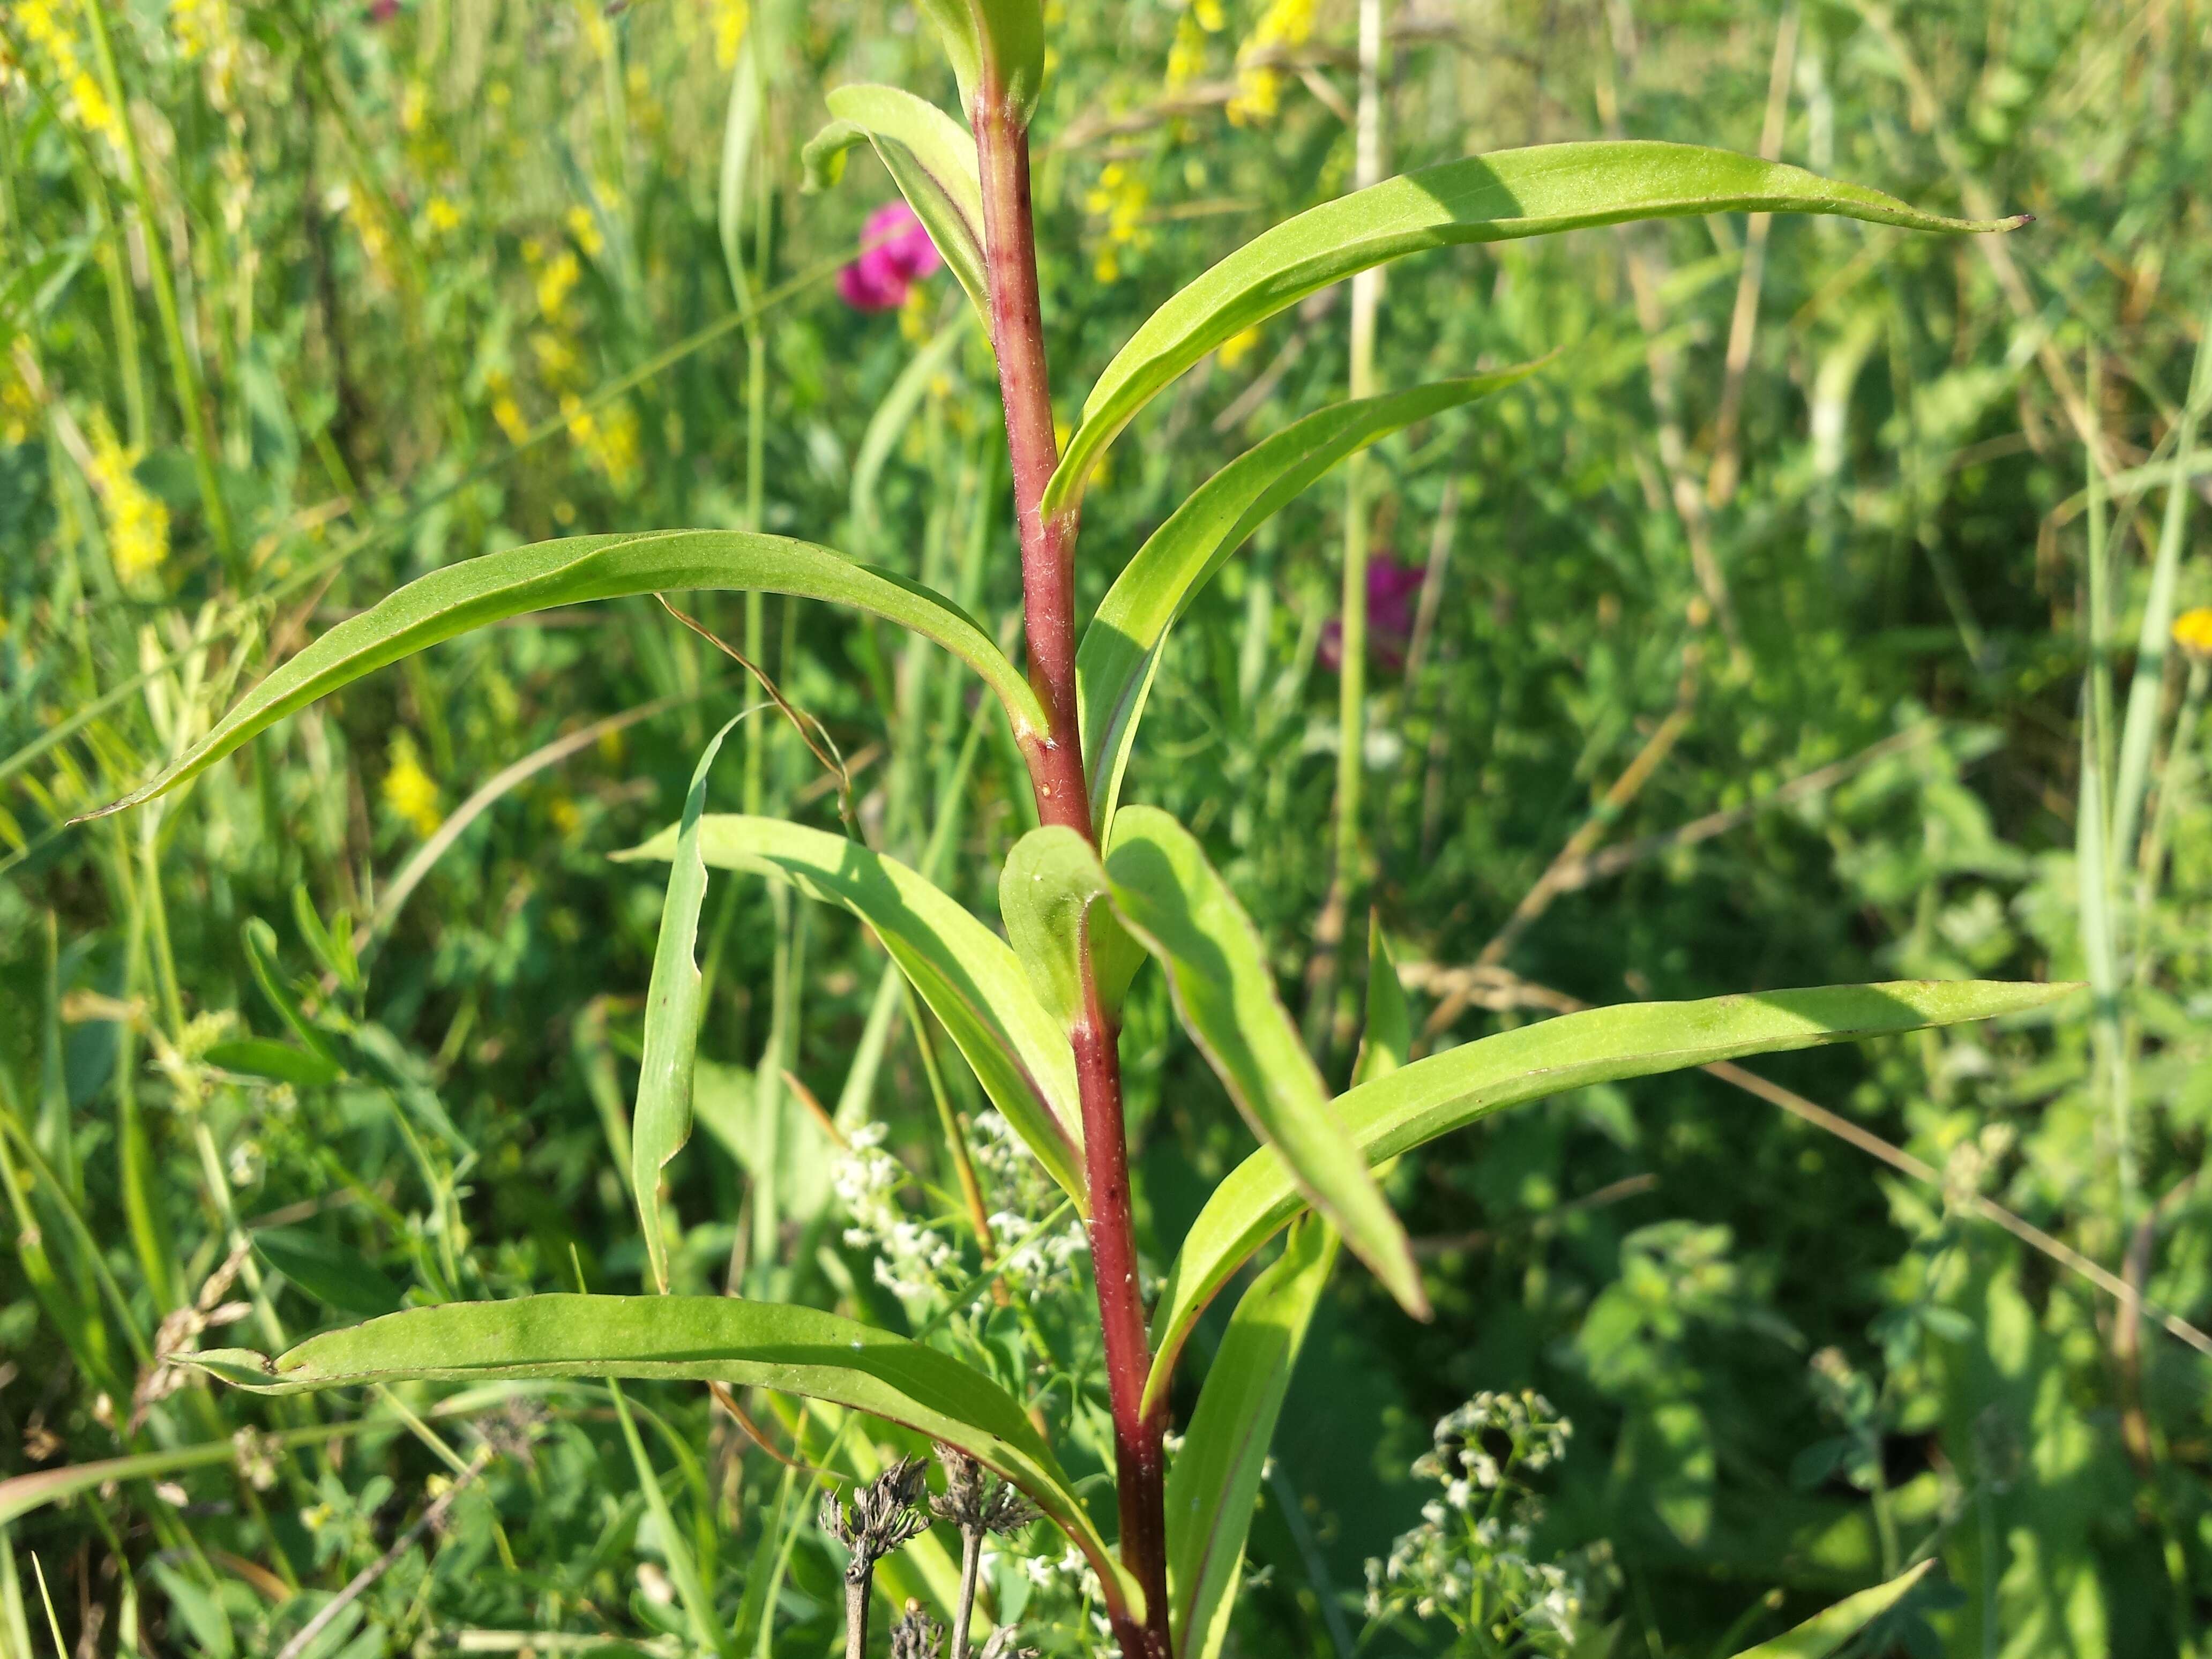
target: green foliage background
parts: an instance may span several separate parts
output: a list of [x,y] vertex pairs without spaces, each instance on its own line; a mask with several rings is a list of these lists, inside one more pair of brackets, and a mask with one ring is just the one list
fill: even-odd
[[[1389,274],[1378,346],[1387,388],[1558,351],[1541,374],[1377,449],[1376,547],[1433,574],[1432,623],[1376,656],[1369,761],[1375,899],[1419,1015],[1468,994],[1431,1042],[1563,1006],[1882,977],[2084,977],[2081,718],[2092,450],[2112,492],[2111,628],[2121,690],[2165,677],[2141,863],[2121,872],[2119,996],[2035,1023],[1763,1063],[1760,1074],[1905,1149],[1927,1180],[1728,1085],[1690,1073],[1526,1107],[1406,1159],[1392,1175],[1438,1316],[1413,1327],[1364,1277],[1340,1273],[1297,1376],[1255,1527],[1236,1651],[1349,1652],[1364,1565],[1419,1519],[1428,1425],[1478,1389],[1540,1388],[1576,1425],[1571,1454],[1547,1473],[1540,1547],[1607,1563],[1589,1652],[1705,1656],[1766,1634],[1927,1553],[1949,1587],[1862,1649],[1971,1656],[2199,1652],[2212,1599],[2206,1356],[1993,1224],[2005,1208],[2202,1323],[2212,1306],[2212,1215],[2197,1185],[2212,1091],[2203,663],[2185,651],[2137,660],[2166,462],[2203,338],[2212,16],[2191,0],[1938,0],[1893,15],[1680,3],[1392,5],[1389,143],[1396,169],[1508,145],[1619,132],[1754,149],[1780,91],[1781,157],[1948,212],[2033,211],[2005,241],[1939,240],[1833,221],[1691,221],[1429,256]],[[1019,602],[994,385],[945,276],[889,314],[838,301],[832,280],[890,189],[865,154],[836,191],[802,195],[798,149],[823,118],[821,93],[854,78],[911,85],[950,105],[951,81],[911,10],[872,4],[22,0],[0,16],[0,1479],[136,1452],[217,1449],[191,1468],[26,1510],[9,1522],[0,1650],[48,1644],[39,1577],[77,1650],[273,1654],[424,1506],[461,1412],[431,1425],[433,1392],[270,1402],[195,1382],[134,1423],[131,1397],[246,1233],[221,1341],[280,1344],[401,1297],[635,1288],[645,1267],[623,1169],[660,874],[605,857],[673,818],[708,732],[750,698],[743,677],[641,601],[471,635],[265,733],[184,796],[131,817],[64,826],[171,756],[274,660],[416,573],[568,531],[748,523],[805,536],[930,580],[995,627]],[[602,1642],[674,1651],[702,1639],[667,1589],[696,1557],[720,1618],[778,1653],[834,1634],[835,1563],[790,1487],[694,1390],[637,1390],[669,1507],[641,1492],[605,1392],[574,1387],[468,1417],[501,1454],[317,1652],[517,1651]],[[1329,0],[1067,6],[1054,15],[1037,169],[1046,314],[1068,416],[1111,351],[1179,285],[1241,240],[1348,186],[1351,9]],[[678,1282],[914,1320],[846,1237],[823,1145],[771,1173],[746,1167],[764,1123],[817,1133],[785,1069],[846,1127],[888,1124],[919,1214],[957,1208],[954,1173],[903,1015],[857,1081],[881,955],[843,920],[719,877],[706,921],[702,1051],[735,1125],[672,1166]],[[1336,678],[1328,665],[1345,492],[1325,481],[1260,535],[1178,630],[1124,797],[1168,807],[1206,842],[1340,1084],[1357,1039],[1362,957],[1313,944],[1329,878]],[[940,836],[950,886],[989,915],[998,857],[1034,821],[1012,747],[951,665],[863,621],[700,594],[686,605],[827,726],[854,769],[862,822],[897,852]],[[1345,394],[1346,308],[1333,294],[1240,339],[1187,377],[1116,447],[1084,537],[1085,601],[1212,467],[1299,414]],[[1170,1241],[1249,1142],[1154,976],[1139,980],[1124,1047],[1147,1221]],[[1082,1286],[964,1337],[1084,1437]],[[836,825],[835,792],[788,729],[755,719],[715,779],[716,802]],[[719,221],[726,106],[741,40],[767,66],[744,230],[757,324],[733,311]],[[658,706],[507,789],[387,919],[379,902],[443,815],[510,763],[610,715]],[[253,1076],[241,1039],[289,1038],[283,1006],[343,1054],[348,1080]],[[1474,965],[1571,836],[1623,849]],[[362,977],[326,937],[377,918]],[[2184,483],[2183,535],[2203,526],[2207,465]],[[2185,541],[2177,611],[2212,599]]]

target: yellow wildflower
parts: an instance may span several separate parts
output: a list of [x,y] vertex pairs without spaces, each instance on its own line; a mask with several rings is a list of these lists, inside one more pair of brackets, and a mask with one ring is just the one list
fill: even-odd
[[1091,214],[1106,218],[1107,241],[1096,258],[1095,271],[1098,280],[1108,283],[1117,279],[1120,273],[1119,250],[1125,247],[1143,248],[1152,239],[1143,222],[1149,203],[1149,185],[1117,161],[1103,167],[1097,185],[1085,194],[1085,207]]
[[1194,14],[1188,11],[1180,18],[1168,58],[1164,78],[1167,89],[1172,92],[1198,79],[1205,68],[1205,32]]
[[733,68],[749,25],[750,11],[748,0],[715,0],[713,10],[715,59],[719,67],[726,71]]
[[570,341],[549,331],[538,330],[530,334],[530,343],[545,380],[554,385],[574,379],[580,363],[576,352]]
[[461,214],[457,205],[443,193],[432,195],[426,205],[425,213],[428,222],[434,232],[443,234],[457,228],[461,222]]
[[1218,365],[1224,369],[1233,369],[1259,343],[1261,337],[1260,328],[1255,325],[1245,329],[1223,343],[1217,353]]
[[422,764],[412,736],[402,731],[392,736],[388,752],[390,765],[381,787],[385,805],[425,838],[434,833],[442,822],[438,787]]
[[2173,622],[2172,637],[2185,651],[2195,656],[2212,656],[2212,606],[2199,606],[2185,612]]
[[586,257],[596,258],[604,251],[604,240],[593,215],[586,206],[580,204],[571,206],[568,210],[564,221],[572,235]]
[[556,831],[563,836],[572,836],[581,824],[583,814],[574,799],[565,793],[555,796],[548,805],[549,816]]
[[568,296],[582,276],[580,264],[574,252],[563,252],[546,264],[538,275],[536,283],[537,295],[541,311],[549,321],[557,321],[563,316]]
[[1316,0],[1272,0],[1267,9],[1238,50],[1239,92],[1225,108],[1228,117],[1236,125],[1272,117],[1278,110],[1284,78],[1283,70],[1253,61],[1276,52],[1290,50],[1304,44],[1312,33]]
[[39,404],[28,385],[13,371],[8,360],[0,357],[0,443],[17,446],[27,441],[39,412]]
[[167,507],[138,481],[135,471],[141,452],[121,446],[104,418],[98,418],[94,428],[91,478],[102,506],[111,562],[118,580],[128,586],[159,568],[169,551],[169,519]]
[[33,46],[46,57],[55,81],[66,90],[65,112],[79,128],[104,137],[119,150],[124,135],[116,112],[101,87],[87,69],[73,36],[58,15],[53,0],[17,0],[14,11],[15,21]]

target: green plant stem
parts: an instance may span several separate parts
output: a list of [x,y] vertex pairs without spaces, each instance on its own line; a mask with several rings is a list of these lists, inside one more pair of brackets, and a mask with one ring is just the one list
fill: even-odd
[[175,283],[141,145],[137,141],[105,14],[105,0],[82,0],[82,8],[88,24],[103,90],[115,112],[118,138],[129,177],[180,412],[191,446],[197,482],[211,536],[222,557],[234,563],[236,556],[234,532],[214,463],[215,440],[198,363],[188,349],[182,328]]
[[2179,416],[2171,481],[2142,619],[2121,737],[2110,853],[2117,868],[2124,869],[2133,864],[2163,690],[2163,672],[2169,648],[2175,592],[2191,493],[2187,479],[2201,418],[2212,396],[2212,310],[2208,312],[2193,364],[2186,404]]

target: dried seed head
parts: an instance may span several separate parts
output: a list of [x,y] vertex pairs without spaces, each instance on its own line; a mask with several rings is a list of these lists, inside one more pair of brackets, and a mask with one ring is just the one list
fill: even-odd
[[1039,1649],[1016,1647],[1019,1632],[1015,1625],[1009,1623],[998,1627],[987,1640],[981,1650],[981,1659],[1040,1659]]
[[926,1530],[931,1521],[927,1512],[915,1506],[925,1490],[924,1462],[918,1457],[899,1460],[876,1480],[855,1490],[848,1504],[841,1504],[836,1494],[824,1492],[818,1519],[820,1528],[852,1553],[845,1574],[849,1583],[866,1582],[875,1563]]
[[938,1454],[947,1475],[945,1492],[931,1499],[931,1507],[938,1517],[957,1525],[964,1534],[1006,1533],[1025,1527],[1037,1518],[1038,1511],[1013,1487],[989,1474],[977,1461],[955,1449],[940,1444]]
[[944,1642],[944,1629],[921,1608],[920,1602],[909,1600],[902,1616],[893,1627],[890,1637],[890,1659],[939,1659]]

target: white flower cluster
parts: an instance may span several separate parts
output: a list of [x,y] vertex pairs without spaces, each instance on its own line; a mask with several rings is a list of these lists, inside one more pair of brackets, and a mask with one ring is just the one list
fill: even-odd
[[1035,1218],[1057,1206],[1059,1190],[1000,1113],[987,1109],[974,1120],[971,1152],[979,1178],[996,1207],[988,1218],[994,1244],[1005,1257],[1004,1278],[1010,1290],[1019,1291],[1028,1284],[1061,1275],[1075,1258],[1087,1251],[1089,1243],[1079,1221],[1048,1234]]
[[874,1279],[903,1300],[915,1300],[940,1295],[958,1278],[959,1259],[952,1246],[929,1225],[906,1216],[896,1195],[908,1176],[905,1169],[883,1146],[887,1127],[879,1122],[863,1126],[851,1135],[848,1149],[833,1169],[833,1188],[850,1222],[842,1237],[848,1246],[874,1252]]
[[1395,1540],[1388,1559],[1368,1561],[1366,1611],[1378,1623],[1410,1613],[1420,1620],[1443,1617],[1464,1634],[1478,1636],[1483,1651],[1505,1655],[1565,1655],[1571,1649],[1589,1607],[1590,1559],[1538,1559],[1532,1544],[1543,1510],[1524,1479],[1564,1457],[1572,1428],[1540,1395],[1524,1390],[1516,1394],[1481,1393],[1436,1423],[1431,1449],[1416,1461],[1411,1472],[1443,1486],[1443,1495],[1424,1504],[1423,1523]]

